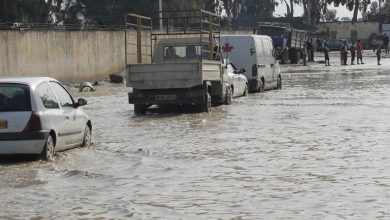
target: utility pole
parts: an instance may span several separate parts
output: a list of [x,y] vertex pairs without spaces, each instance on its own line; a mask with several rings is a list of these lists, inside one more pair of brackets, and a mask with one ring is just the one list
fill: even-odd
[[159,0],[159,11],[160,25],[160,30],[162,33],[163,29],[163,25],[162,12],[162,0]]

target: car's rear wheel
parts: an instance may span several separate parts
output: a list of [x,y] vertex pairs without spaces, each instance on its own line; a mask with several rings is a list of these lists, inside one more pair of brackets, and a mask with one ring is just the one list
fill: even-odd
[[282,89],[282,81],[281,76],[278,76],[277,83],[277,89],[280,89],[278,90]]
[[89,148],[91,145],[91,130],[89,126],[88,125],[85,127],[84,136],[83,142],[82,146],[86,148]]
[[54,158],[54,152],[55,144],[52,135],[49,135],[46,141],[45,145],[41,154],[41,159],[48,161],[52,161]]
[[243,96],[248,96],[249,92],[248,86],[246,83],[244,91]]
[[226,96],[225,104],[227,105],[231,105],[233,96],[233,89],[231,87],[227,87]]

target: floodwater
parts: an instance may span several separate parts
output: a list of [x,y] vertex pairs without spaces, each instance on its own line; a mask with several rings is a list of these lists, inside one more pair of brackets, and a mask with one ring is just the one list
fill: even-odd
[[[326,68],[319,64],[308,66],[283,66],[283,89],[235,99],[233,105],[216,107],[209,113],[169,113],[134,116],[133,106],[127,103],[127,89],[123,86],[99,86],[97,92],[86,94],[75,93],[75,97],[86,96],[89,103],[85,108],[93,122],[93,147],[89,149],[75,149],[57,154],[54,163],[38,161],[23,161],[0,164],[0,219],[390,219],[390,205],[390,65],[375,66],[375,58],[368,58],[365,65],[341,67],[334,61],[334,66]],[[384,59],[382,63],[390,62]]]

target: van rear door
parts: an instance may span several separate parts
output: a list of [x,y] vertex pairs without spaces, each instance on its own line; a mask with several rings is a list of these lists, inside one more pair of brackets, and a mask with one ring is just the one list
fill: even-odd
[[254,76],[252,69],[253,65],[256,65],[256,50],[253,38],[252,36],[244,36],[222,35],[221,38],[222,52],[223,58],[231,60],[235,65],[239,69],[244,68],[246,71],[245,75],[249,81],[251,78],[257,78],[257,76]]

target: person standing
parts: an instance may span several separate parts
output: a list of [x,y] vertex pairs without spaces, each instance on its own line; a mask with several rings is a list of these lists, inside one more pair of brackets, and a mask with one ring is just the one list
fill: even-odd
[[354,41],[352,41],[352,43],[350,47],[351,57],[351,65],[355,65],[354,64],[356,52],[356,50]]
[[384,37],[383,40],[385,52],[386,54],[389,53],[389,38],[386,33],[384,33]]
[[[357,52],[357,64],[361,64],[359,63],[364,64],[362,59],[363,47],[362,43],[359,39],[357,42],[356,50]],[[360,60],[360,63],[359,62]]]
[[318,47],[317,50],[318,48],[317,52],[322,52],[323,48],[323,45],[320,39],[321,38],[317,38],[317,43]]
[[382,65],[380,64],[381,54],[381,46],[379,43],[376,50],[377,60],[377,65]]
[[325,59],[325,66],[331,66],[330,63],[329,58],[329,54],[330,48],[329,50],[328,44],[325,40],[324,43],[322,47],[323,53],[324,51]]
[[341,57],[342,65],[347,65],[348,55],[348,46],[346,40],[344,41],[343,42],[341,49],[341,55],[340,53]]
[[307,57],[308,55],[307,60],[309,62],[311,62],[311,54],[312,48],[311,50],[312,46],[311,39],[309,38],[306,42]]
[[304,66],[306,66],[306,59],[307,53],[308,49],[307,51],[307,46],[305,42],[303,49],[302,47],[303,62]]

